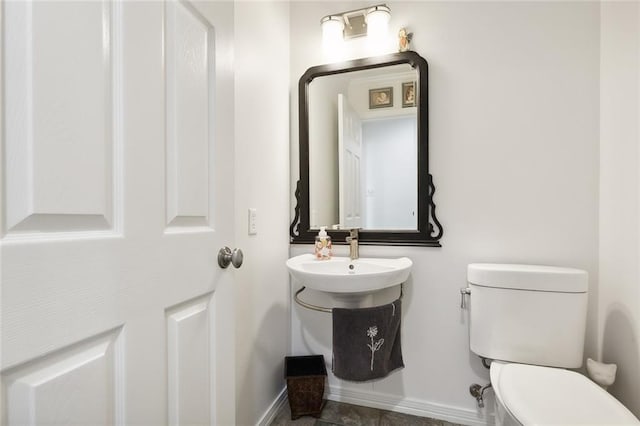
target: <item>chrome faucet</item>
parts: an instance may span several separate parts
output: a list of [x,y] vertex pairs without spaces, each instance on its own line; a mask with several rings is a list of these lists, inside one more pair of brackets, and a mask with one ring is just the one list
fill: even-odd
[[351,260],[359,259],[359,239],[358,234],[360,228],[352,228],[348,237],[346,237],[346,242],[350,244],[349,256]]

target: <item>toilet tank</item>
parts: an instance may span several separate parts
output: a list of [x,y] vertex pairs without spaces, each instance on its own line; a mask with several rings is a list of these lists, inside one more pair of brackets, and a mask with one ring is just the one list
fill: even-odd
[[470,350],[479,356],[495,360],[567,368],[576,368],[582,365],[586,324],[588,275],[584,270],[547,266],[506,264],[469,264],[467,274],[470,291]]

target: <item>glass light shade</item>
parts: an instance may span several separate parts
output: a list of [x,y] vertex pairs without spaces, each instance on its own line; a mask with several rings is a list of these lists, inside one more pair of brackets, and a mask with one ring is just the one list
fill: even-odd
[[366,16],[367,26],[367,35],[371,42],[377,43],[378,42],[385,42],[388,34],[388,29],[390,18],[390,11],[385,7],[378,6],[369,10]]
[[337,51],[341,50],[343,42],[343,36],[344,22],[340,16],[326,16],[321,20],[322,30],[323,46],[326,53],[334,53]]

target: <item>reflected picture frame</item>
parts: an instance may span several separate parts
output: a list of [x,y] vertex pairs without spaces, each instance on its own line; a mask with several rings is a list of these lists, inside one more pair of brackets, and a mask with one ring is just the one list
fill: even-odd
[[416,93],[415,88],[416,84],[414,80],[414,82],[408,82],[402,83],[402,108],[415,107],[416,105]]
[[385,87],[383,88],[377,88],[369,90],[369,109],[386,108],[393,107],[393,87]]

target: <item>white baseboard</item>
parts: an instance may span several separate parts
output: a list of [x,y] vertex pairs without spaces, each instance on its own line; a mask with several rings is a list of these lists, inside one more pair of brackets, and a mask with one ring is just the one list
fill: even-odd
[[260,419],[256,424],[256,426],[267,426],[272,423],[278,413],[287,400],[287,390],[285,386],[263,415]]
[[[493,416],[485,417],[477,411],[414,399],[372,392],[365,392],[342,389],[331,385],[326,396],[329,400],[381,409],[413,415],[432,418],[470,426],[490,426],[494,424]],[[255,426],[267,426],[271,424],[282,407],[287,401],[287,391],[285,386]]]
[[494,425],[494,420],[492,415],[487,418],[482,414],[474,410],[465,409],[409,398],[404,398],[393,395],[389,395],[373,392],[366,392],[347,390],[332,386],[330,386],[327,398],[333,401],[343,402],[396,412],[448,421],[465,425],[481,426]]

